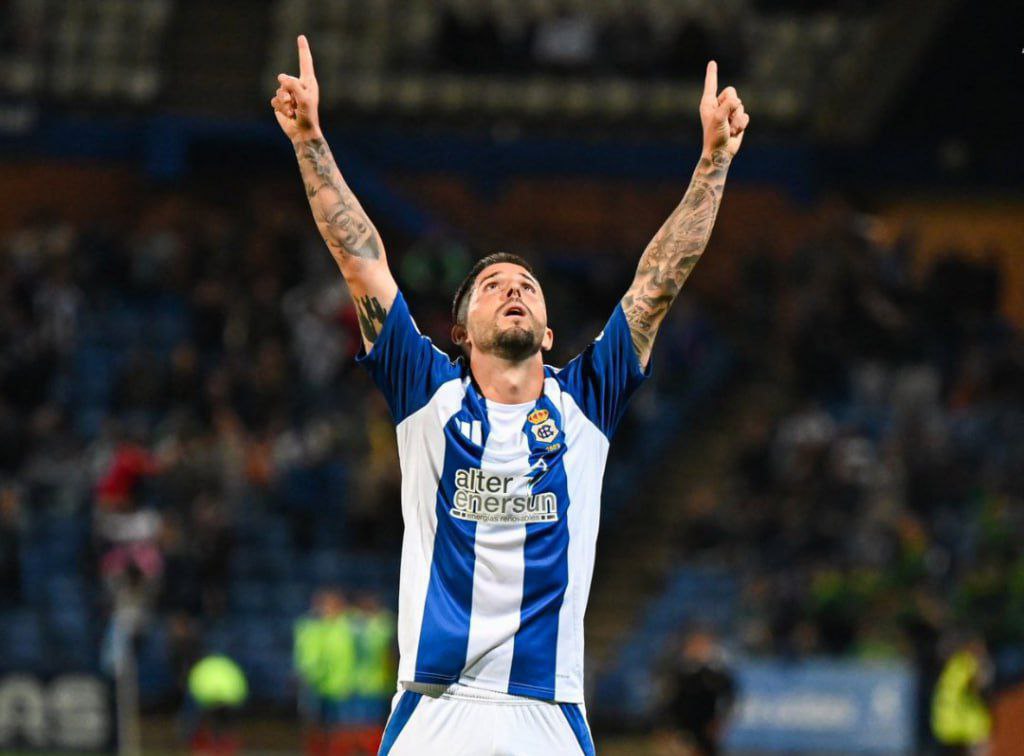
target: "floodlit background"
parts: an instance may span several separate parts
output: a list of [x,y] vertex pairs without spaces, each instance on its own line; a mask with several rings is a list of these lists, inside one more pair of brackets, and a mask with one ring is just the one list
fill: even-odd
[[[352,361],[359,343],[355,309],[311,219],[292,152],[268,106],[278,72],[296,72],[295,34],[309,35],[320,82],[322,123],[342,171],[382,233],[393,268],[422,329],[448,350],[448,301],[473,259],[500,248],[527,256],[542,273],[560,365],[595,336],[628,284],[643,247],[681,198],[701,149],[697,105],[706,60],[718,60],[722,86],[735,85],[753,122],[732,168],[712,242],[657,339],[653,378],[635,399],[610,454],[587,636],[588,713],[601,754],[698,753],[689,722],[715,710],[726,753],[939,753],[939,747],[991,740],[995,756],[1024,752],[1024,151],[1020,148],[1022,12],[1019,2],[729,0],[9,0],[0,7],[0,750],[107,752],[316,752],[296,630],[338,609],[357,639],[362,725],[393,689],[389,654],[366,639],[394,620],[400,547],[399,470],[387,407]],[[229,657],[246,686],[214,728],[189,672],[211,653]],[[360,751],[335,739],[333,753]]]

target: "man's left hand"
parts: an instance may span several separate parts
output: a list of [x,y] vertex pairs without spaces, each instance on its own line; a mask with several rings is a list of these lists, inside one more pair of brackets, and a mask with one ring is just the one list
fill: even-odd
[[707,65],[704,90],[699,109],[704,132],[703,149],[705,155],[710,156],[724,149],[732,158],[738,151],[750,119],[734,87],[730,86],[718,93],[718,78],[717,63],[712,60]]

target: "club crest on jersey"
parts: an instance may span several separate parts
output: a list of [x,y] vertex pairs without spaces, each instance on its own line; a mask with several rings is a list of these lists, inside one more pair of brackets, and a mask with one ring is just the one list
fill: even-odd
[[546,409],[536,409],[529,414],[527,419],[532,424],[540,424],[549,418],[549,411]]
[[[540,422],[534,425],[531,429],[538,442],[549,444],[558,436],[559,431],[553,419],[547,418]],[[545,414],[548,412],[544,410]]]

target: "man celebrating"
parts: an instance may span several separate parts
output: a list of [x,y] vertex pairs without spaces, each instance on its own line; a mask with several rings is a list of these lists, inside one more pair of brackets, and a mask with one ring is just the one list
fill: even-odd
[[559,371],[542,363],[553,340],[541,287],[525,259],[499,252],[477,262],[454,295],[452,337],[466,355],[453,363],[418,331],[387,264],[380,236],[342,177],[321,132],[318,117],[319,94],[308,41],[298,37],[299,78],[281,74],[272,105],[281,128],[293,143],[314,218],[356,301],[365,352],[358,357],[383,392],[397,427],[405,527],[400,584],[398,689],[380,750],[381,754],[591,754],[594,750],[583,707],[583,621],[593,569],[603,471],[611,439],[630,397],[647,376],[651,349],[659,325],[706,246],[720,202],[728,168],[750,119],[732,86],[718,93],[716,63],[708,63],[700,113],[704,131],[703,153],[684,198],[644,251],[633,282],[596,341]]

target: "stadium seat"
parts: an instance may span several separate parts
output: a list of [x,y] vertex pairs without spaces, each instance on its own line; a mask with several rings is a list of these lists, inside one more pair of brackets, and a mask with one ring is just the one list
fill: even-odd
[[40,617],[32,610],[21,609],[4,613],[0,618],[0,638],[4,638],[3,645],[6,665],[16,669],[36,669],[42,665],[47,653]]
[[296,617],[307,611],[309,607],[311,592],[306,583],[294,581],[278,582],[274,587],[272,601],[275,612],[283,615]]
[[232,582],[229,590],[231,607],[234,611],[245,613],[262,613],[267,611],[271,603],[270,598],[270,592],[266,583],[259,581],[240,580]]

